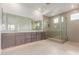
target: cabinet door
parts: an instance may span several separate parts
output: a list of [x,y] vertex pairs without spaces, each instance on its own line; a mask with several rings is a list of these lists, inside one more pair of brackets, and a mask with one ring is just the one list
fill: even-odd
[[25,37],[24,33],[16,33],[16,45],[19,45],[24,44]]
[[36,35],[37,37],[36,33],[37,32],[32,32],[31,35],[31,40],[32,42],[36,41],[37,38]]
[[2,47],[3,49],[6,48],[10,47],[15,46],[15,34],[13,33],[3,33],[2,36]]
[[41,32],[37,32],[37,41],[41,40]]
[[47,39],[47,36],[45,32],[41,32],[41,37],[42,41],[43,39]]
[[31,32],[27,32],[26,34],[25,32],[25,43],[27,43],[31,42]]

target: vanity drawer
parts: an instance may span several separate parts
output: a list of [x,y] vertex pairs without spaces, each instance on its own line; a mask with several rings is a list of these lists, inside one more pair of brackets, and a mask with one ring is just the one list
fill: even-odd
[[41,40],[41,32],[37,32],[37,41]]
[[31,40],[32,42],[36,41],[37,37],[37,33],[36,32],[32,32],[31,35]]
[[16,46],[19,45],[24,44],[25,36],[25,34],[23,33],[16,33]]
[[1,42],[3,50],[5,48],[6,48],[10,47],[15,46],[15,34],[13,33],[4,33],[6,34],[2,34],[2,39],[1,37],[2,44]]
[[26,34],[25,32],[25,43],[27,43],[31,42],[31,32],[27,32]]

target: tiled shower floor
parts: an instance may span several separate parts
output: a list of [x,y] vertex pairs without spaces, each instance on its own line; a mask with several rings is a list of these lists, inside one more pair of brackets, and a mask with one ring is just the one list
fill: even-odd
[[48,40],[41,40],[43,41],[39,41],[35,42],[22,45],[15,47],[6,49],[1,51],[1,54],[8,55],[6,54],[11,55],[25,55],[23,54],[30,55],[62,55],[69,54],[67,55],[74,54],[79,54],[79,43],[71,42],[69,41],[65,43],[59,43]]

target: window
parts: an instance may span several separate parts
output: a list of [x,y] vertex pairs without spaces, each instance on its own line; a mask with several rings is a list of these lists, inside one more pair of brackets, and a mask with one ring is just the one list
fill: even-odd
[[79,13],[74,13],[76,14],[73,14],[69,17],[71,17],[71,20],[79,20]]

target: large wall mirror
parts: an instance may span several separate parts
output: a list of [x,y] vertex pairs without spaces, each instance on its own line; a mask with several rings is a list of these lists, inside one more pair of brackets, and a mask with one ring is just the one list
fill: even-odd
[[32,29],[35,30],[41,30],[42,28],[42,21],[32,21]]
[[3,13],[3,17],[2,26],[3,29],[2,32],[30,32],[35,31],[33,32],[38,31],[43,31],[43,20],[36,21],[30,18],[16,15],[11,14],[7,13]]

